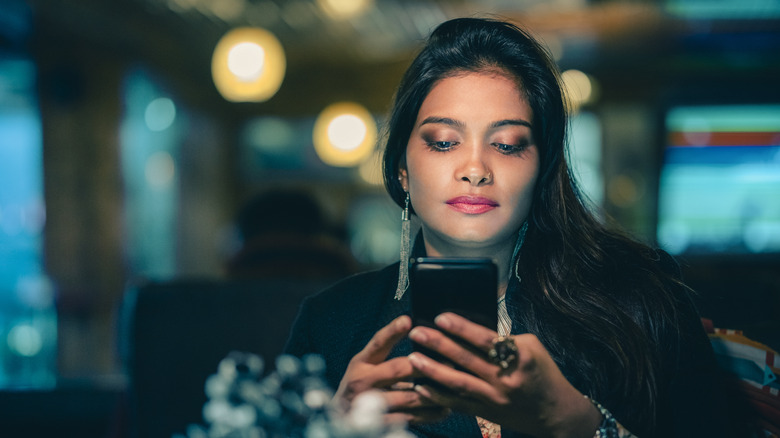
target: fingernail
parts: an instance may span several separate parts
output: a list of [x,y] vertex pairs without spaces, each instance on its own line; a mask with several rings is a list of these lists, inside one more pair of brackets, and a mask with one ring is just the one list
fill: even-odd
[[407,320],[404,318],[400,318],[395,321],[395,327],[399,330],[405,330],[407,327]]
[[396,382],[395,384],[391,385],[390,389],[400,391],[413,391],[415,385],[411,382],[402,381],[400,382]]
[[432,394],[431,393],[428,389],[420,385],[414,385],[414,391],[423,396],[427,398],[430,398]]
[[424,360],[418,355],[414,353],[411,354],[407,357],[414,367],[418,368],[422,368],[424,365]]
[[423,343],[427,341],[427,337],[423,331],[418,328],[413,328],[409,334],[410,339],[420,343]]
[[452,323],[451,320],[448,315],[444,314],[439,314],[434,320],[437,326],[442,327],[440,328],[448,329],[450,328]]

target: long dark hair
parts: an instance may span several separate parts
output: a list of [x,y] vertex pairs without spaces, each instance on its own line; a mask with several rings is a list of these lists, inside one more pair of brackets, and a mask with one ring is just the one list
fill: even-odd
[[397,92],[387,128],[383,168],[386,189],[395,202],[401,206],[406,196],[398,180],[399,169],[405,166],[405,151],[421,104],[438,80],[465,72],[498,71],[516,78],[533,112],[532,130],[540,155],[540,170],[528,219],[529,226],[517,269],[523,279],[521,292],[507,300],[513,319],[524,329],[537,335],[570,381],[581,391],[608,406],[634,432],[652,432],[664,358],[673,347],[664,336],[678,326],[674,288],[683,286],[659,261],[660,253],[606,226],[584,205],[566,160],[567,113],[557,68],[546,50],[528,33],[512,24],[490,19],[462,18],[446,22],[436,28],[405,74]]

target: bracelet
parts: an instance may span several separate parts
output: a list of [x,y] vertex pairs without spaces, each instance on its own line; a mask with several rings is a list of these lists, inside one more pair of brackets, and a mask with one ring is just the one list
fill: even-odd
[[600,404],[600,403],[586,395],[585,398],[589,400],[597,409],[602,414],[602,420],[595,433],[593,438],[621,438],[620,429],[623,429],[609,411]]

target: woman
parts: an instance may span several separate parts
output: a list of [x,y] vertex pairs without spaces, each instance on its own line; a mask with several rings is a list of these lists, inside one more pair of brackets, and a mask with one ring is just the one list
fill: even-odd
[[[336,397],[347,401],[369,389],[381,389],[390,409],[388,421],[399,418],[412,422],[411,430],[422,436],[632,436],[718,436],[724,433],[712,351],[672,259],[603,226],[582,203],[565,159],[567,118],[556,69],[546,52],[525,32],[507,23],[481,19],[456,19],[440,25],[407,71],[399,87],[389,125],[384,162],[386,188],[394,201],[420,218],[421,228],[411,255],[493,257],[499,268],[499,331],[478,326],[452,313],[439,316],[436,329],[410,326],[406,273],[408,256],[402,254],[402,265],[352,277],[306,301],[293,329],[287,350],[290,354],[320,353],[326,358],[329,382],[338,389]],[[412,351],[412,341],[444,355],[471,372],[463,373]],[[489,351],[514,346],[518,355],[503,362],[491,360]],[[419,375],[435,380],[436,386],[407,384]]]

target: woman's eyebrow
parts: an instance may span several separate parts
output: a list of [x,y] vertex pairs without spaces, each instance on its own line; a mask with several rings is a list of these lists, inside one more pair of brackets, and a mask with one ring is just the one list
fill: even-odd
[[505,120],[501,120],[491,123],[490,127],[494,129],[505,126],[525,126],[529,128],[532,127],[531,123],[525,120],[521,119],[507,119]]
[[431,116],[424,119],[420,124],[420,126],[427,124],[442,124],[461,129],[465,127],[464,123],[458,120],[453,119],[444,117]]
[[[445,117],[431,116],[424,119],[420,124],[420,126],[427,124],[442,124],[461,129],[465,128],[465,124],[461,121]],[[505,126],[525,126],[531,128],[532,126],[530,122],[522,119],[504,119],[506,120],[501,120],[491,123],[490,128],[494,129]]]

